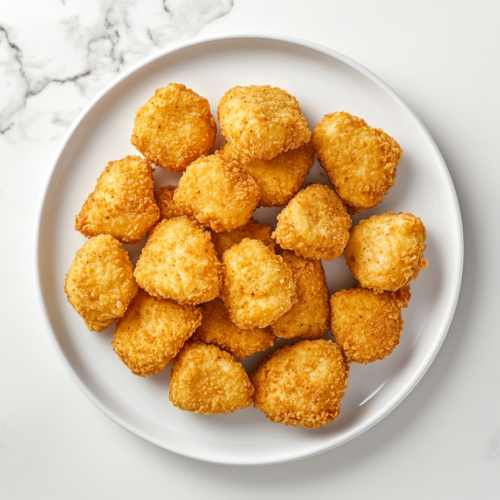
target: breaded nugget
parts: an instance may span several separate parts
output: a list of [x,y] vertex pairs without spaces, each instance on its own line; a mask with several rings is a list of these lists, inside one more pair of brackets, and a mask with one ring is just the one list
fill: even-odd
[[401,308],[406,308],[411,297],[409,285],[394,292],[385,292],[376,294],[373,290],[365,289],[360,287],[347,290],[342,290],[332,295],[330,300],[332,315],[332,331],[336,341],[342,348],[347,363],[361,363],[366,364],[381,359],[392,353],[395,347],[399,344],[403,322],[401,314]]
[[136,375],[144,377],[158,373],[170,363],[201,323],[202,314],[201,309],[190,305],[182,305],[167,299],[160,299],[153,297],[140,288],[138,293],[131,303],[125,314],[118,322],[112,343],[113,349],[123,362]]
[[314,150],[311,144],[307,144],[296,149],[282,153],[270,160],[252,159],[238,153],[233,143],[227,143],[217,154],[229,159],[237,161],[240,166],[255,179],[261,190],[260,205],[265,207],[280,206],[287,204],[290,200],[300,189],[303,182],[310,170],[314,162]]
[[380,292],[385,290],[395,291],[417,278],[421,269],[427,267],[428,263],[423,257],[425,249],[426,231],[421,219],[410,213],[403,213],[395,214],[391,212],[385,214],[372,216],[368,219],[360,221],[359,225],[352,228],[349,240],[344,252],[346,262],[354,276],[364,288],[370,288]]
[[277,256],[259,240],[245,239],[240,243],[233,246],[223,254],[223,285],[221,297],[229,311],[231,321],[240,329],[264,328],[270,325],[289,310],[296,303],[296,286],[290,266],[286,264],[281,256]]
[[216,134],[216,126],[207,100],[181,84],[171,83],[166,87],[156,89],[155,93],[144,106],[137,111],[131,143],[144,155],[147,160],[170,171],[181,172],[192,162],[201,156],[209,154],[215,142]]
[[184,216],[178,218],[161,221],[156,227],[149,239],[141,254],[134,273],[139,286],[155,297],[172,299],[182,304],[189,304],[194,305],[211,300],[218,296],[221,286],[221,266],[210,238],[210,234],[195,221]]
[[260,199],[260,189],[254,179],[248,174],[235,162],[226,160],[216,154],[208,157],[201,158],[190,165],[180,180],[173,197],[175,203],[189,215],[193,216],[202,224],[212,228],[215,232],[229,231],[248,222]]
[[289,251],[284,251],[282,255],[283,259],[292,269],[297,288],[297,301],[293,307],[276,321],[271,327],[273,333],[276,337],[285,338],[293,338],[316,339],[320,337],[328,330],[330,321],[329,296],[326,278],[321,261],[302,258]]
[[341,256],[349,237],[349,232],[352,222],[343,203],[331,188],[320,183],[315,183],[300,191],[277,217],[278,221],[277,227],[272,236],[283,249],[293,250],[298,255],[306,258],[331,260]]
[[96,236],[100,234],[109,234],[124,243],[134,244],[141,240],[154,226],[159,218],[160,212],[153,196],[153,174],[154,170],[149,163],[138,156],[128,156],[120,160],[108,163],[98,180],[94,192],[89,195],[75,221],[75,229],[87,237]]
[[100,235],[89,239],[77,253],[67,274],[64,288],[67,295],[68,300],[85,322],[89,330],[100,332],[110,326],[115,319],[124,315],[130,302],[137,293],[138,287],[133,275],[133,267],[128,255],[119,242],[113,237],[109,235]]
[[315,128],[313,136],[313,142],[319,161],[326,171],[338,195],[350,208],[354,214],[377,205],[392,186],[396,175],[396,167],[401,158],[403,151],[399,144],[391,137],[381,130],[370,127],[363,119],[353,116],[346,112],[338,112],[327,114]]
[[182,208],[176,204],[173,200],[173,195],[177,187],[173,185],[167,185],[158,189],[154,194],[155,199],[160,211],[160,220],[169,219],[180,217],[186,215]]
[[311,341],[307,340],[281,348],[262,360],[257,370],[250,376],[255,389],[254,407],[260,409],[272,422],[312,429],[328,424],[336,418],[340,411],[340,404],[347,386],[349,368],[346,364],[339,346],[333,342],[320,339]]
[[184,411],[203,414],[224,414],[248,407],[252,404],[253,387],[242,365],[237,362],[233,356],[214,345],[208,345],[200,341],[189,341],[174,360],[170,385],[170,400],[175,406]]
[[219,104],[218,115],[222,133],[228,141],[234,143],[234,147],[243,154],[252,158],[269,160],[286,151],[296,149],[310,141],[311,133],[297,99],[280,88],[268,86],[257,86],[253,85],[245,87],[238,86],[231,89],[223,96]]
[[231,322],[228,311],[223,302],[218,298],[202,305],[203,317],[201,324],[198,328],[193,338],[199,339],[207,343],[214,344],[229,352],[237,358],[242,360],[248,356],[250,356],[257,352],[265,350],[274,344],[275,337],[271,332],[269,327],[264,329],[256,328],[245,330],[240,329]]

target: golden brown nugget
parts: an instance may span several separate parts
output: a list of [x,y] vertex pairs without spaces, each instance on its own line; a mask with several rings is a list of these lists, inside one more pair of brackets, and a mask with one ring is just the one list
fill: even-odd
[[403,330],[402,308],[406,308],[411,297],[409,285],[394,292],[385,292],[376,294],[373,290],[365,289],[359,287],[348,290],[342,290],[332,295],[330,300],[332,315],[332,332],[336,341],[342,348],[347,363],[361,363],[366,364],[381,359],[392,353],[394,349],[399,343],[401,334]]
[[218,115],[222,133],[228,141],[234,143],[234,147],[243,154],[252,158],[270,160],[279,154],[287,151],[296,149],[310,141],[311,133],[297,99],[280,88],[268,86],[257,86],[253,85],[245,87],[238,86],[231,89],[223,96],[219,104]]
[[241,168],[236,162],[228,161],[217,155],[201,158],[190,165],[180,180],[173,197],[174,201],[187,214],[193,216],[202,224],[210,228],[216,232],[229,231],[247,223],[251,217],[260,200],[260,189],[254,179]]
[[278,223],[272,238],[284,249],[293,250],[298,255],[306,258],[331,260],[341,256],[349,238],[349,232],[352,222],[343,203],[331,188],[320,183],[315,183],[300,191],[277,217]]
[[137,293],[138,287],[133,275],[133,267],[128,255],[119,242],[113,237],[109,235],[100,235],[89,239],[77,253],[67,274],[64,288],[67,295],[68,300],[85,322],[89,330],[100,332],[110,326],[115,319],[124,315],[130,302]]
[[386,290],[395,291],[406,285],[412,280],[416,279],[421,269],[427,267],[428,263],[423,257],[426,246],[426,231],[421,219],[410,213],[403,213],[395,214],[390,212],[382,215],[376,215],[362,221],[352,229],[344,254],[346,262],[354,276],[364,288],[370,288],[379,292]]
[[230,319],[239,329],[264,328],[274,323],[277,319],[290,310],[296,301],[296,286],[290,266],[286,264],[282,257],[276,255],[259,240],[245,239],[240,243],[233,246],[223,254],[223,286],[221,297],[229,311]]
[[207,100],[182,84],[171,83],[166,87],[156,89],[155,93],[144,106],[137,111],[131,143],[142,153],[147,160],[170,171],[181,172],[192,162],[198,158],[211,152],[216,139],[216,126]]
[[291,267],[297,287],[297,301],[293,307],[276,321],[271,327],[273,333],[276,337],[285,338],[291,338],[318,339],[328,330],[330,323],[329,294],[325,275],[321,261],[302,258],[289,251],[285,251],[281,254],[285,262]]
[[203,414],[224,414],[248,407],[252,404],[253,387],[242,365],[237,362],[233,356],[214,345],[209,345],[199,341],[188,341],[174,361],[170,386],[170,400],[178,409]]
[[300,189],[303,182],[310,170],[314,162],[315,153],[311,144],[307,144],[296,149],[282,153],[270,160],[252,159],[238,153],[233,143],[226,143],[223,149],[217,153],[226,158],[234,160],[249,174],[255,179],[261,190],[261,198],[259,204],[265,207],[269,207],[286,205],[290,200]]
[[155,199],[158,207],[160,211],[160,220],[169,219],[180,217],[186,215],[184,211],[173,201],[173,195],[177,187],[173,185],[167,185],[158,189],[154,194]]
[[151,295],[160,298],[172,299],[182,304],[196,305],[213,299],[218,296],[221,286],[221,266],[210,238],[210,234],[195,221],[184,216],[178,218],[161,221],[156,227],[146,244],[137,263],[134,274],[139,285]]
[[140,288],[138,293],[131,303],[125,314],[118,322],[112,343],[113,349],[127,367],[136,375],[143,377],[159,373],[170,363],[201,323],[202,314],[201,309],[190,305],[181,305],[171,300],[155,298]]
[[138,156],[128,156],[120,160],[109,162],[99,178],[94,192],[89,195],[75,221],[75,229],[87,237],[96,236],[100,234],[109,234],[124,243],[134,244],[141,240],[154,226],[160,217],[160,212],[153,195],[153,174],[154,170],[149,163]]
[[320,163],[325,169],[338,195],[350,208],[353,213],[357,213],[363,210],[373,207],[379,203],[394,183],[397,165],[401,158],[403,151],[399,144],[381,129],[372,128],[362,119],[345,112],[337,112],[331,114],[327,114],[315,128],[313,136],[313,143]]
[[257,370],[250,376],[255,389],[254,407],[260,409],[272,422],[312,429],[325,425],[336,419],[340,411],[340,404],[347,386],[349,367],[345,362],[340,347],[335,342],[320,340],[305,340],[293,345],[287,345],[261,361]]
[[243,330],[239,328],[231,322],[228,311],[223,302],[218,298],[202,305],[203,317],[201,324],[196,331],[194,338],[216,345],[222,349],[228,351],[237,358],[241,360],[257,352],[265,350],[273,345],[275,338],[268,327],[263,329],[257,328]]

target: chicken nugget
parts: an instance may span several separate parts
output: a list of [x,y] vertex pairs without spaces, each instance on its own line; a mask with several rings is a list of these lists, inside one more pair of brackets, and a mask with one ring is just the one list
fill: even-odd
[[199,341],[188,341],[174,361],[170,385],[170,401],[179,409],[201,414],[224,414],[248,407],[252,404],[253,387],[242,365],[237,362],[233,356],[214,345],[209,345]]
[[154,226],[160,217],[160,212],[153,195],[153,174],[154,170],[149,163],[138,156],[128,156],[120,160],[109,162],[102,173],[97,182],[94,192],[89,195],[75,221],[75,229],[87,237],[96,236],[100,234],[109,234],[124,243],[134,244],[141,240]]
[[137,263],[134,274],[139,285],[151,295],[160,298],[172,299],[182,304],[196,305],[213,299],[218,296],[221,286],[221,265],[218,259],[209,233],[195,221],[184,216],[178,218],[161,221],[156,227],[146,244]]
[[252,373],[251,380],[255,388],[254,407],[260,409],[272,422],[312,429],[325,425],[336,419],[340,411],[340,404],[347,386],[349,367],[345,362],[340,347],[332,341],[318,340],[305,340],[293,345],[287,345],[261,361],[257,370]]
[[283,249],[293,250],[298,255],[306,258],[331,260],[341,256],[349,237],[349,229],[352,223],[345,206],[332,189],[320,183],[314,183],[300,191],[290,202],[277,217],[278,221],[277,227],[272,236]]
[[327,114],[316,127],[313,136],[313,145],[315,149],[320,163],[326,171],[338,195],[350,208],[354,214],[377,205],[392,186],[396,175],[396,167],[401,158],[403,151],[399,144],[382,130],[370,127],[363,119],[353,116],[346,112],[338,112]]
[[89,330],[100,332],[110,326],[115,319],[124,315],[130,302],[138,292],[138,286],[133,275],[133,267],[128,255],[118,240],[109,235],[99,235],[89,239],[77,253],[67,274],[64,287],[68,300],[85,322]]
[[131,303],[125,314],[117,324],[112,343],[113,349],[126,366],[136,375],[143,377],[159,373],[170,363],[201,323],[202,314],[201,309],[190,305],[181,305],[171,300],[155,298],[140,288],[138,293]]
[[286,151],[296,149],[310,142],[311,134],[297,99],[280,88],[268,86],[252,86],[242,87],[238,86],[228,90],[219,103],[218,114],[222,134],[228,141],[233,143],[236,150],[251,158],[269,160]]
[[158,189],[154,194],[155,199],[160,211],[160,220],[169,219],[180,217],[186,215],[182,208],[175,203],[173,199],[173,196],[177,186],[171,185],[167,185]]
[[395,291],[406,285],[412,280],[416,279],[421,269],[427,267],[428,263],[423,257],[425,249],[426,231],[421,219],[410,213],[401,213],[396,214],[390,212],[386,214],[376,215],[362,221],[351,230],[350,237],[344,252],[346,262],[354,276],[364,288],[370,288],[378,292],[385,291]]
[[221,296],[228,310],[232,322],[240,329],[265,328],[273,323],[290,309],[296,302],[296,286],[291,268],[281,257],[276,255],[260,241],[246,238],[240,243],[231,247],[223,255],[223,285]]
[[342,290],[332,295],[330,300],[332,315],[332,332],[336,341],[342,348],[347,363],[360,363],[367,364],[385,357],[393,352],[394,348],[399,344],[401,334],[403,330],[402,308],[406,308],[411,297],[409,285],[394,292],[385,292],[376,294],[373,290],[365,289],[359,287],[348,290]]

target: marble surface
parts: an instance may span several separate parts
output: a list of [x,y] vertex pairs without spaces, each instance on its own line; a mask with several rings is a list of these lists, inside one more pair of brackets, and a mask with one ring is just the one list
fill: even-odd
[[[43,0],[0,1],[0,250],[0,497],[20,499],[62,499],[162,497],[197,499],[203,496],[222,498],[309,498],[313,495],[409,499],[415,498],[500,499],[500,337],[496,314],[500,268],[498,256],[500,199],[498,192],[500,173],[498,158],[500,69],[498,65],[500,3],[488,0],[472,2],[389,0],[327,1],[319,0]],[[303,37],[331,47],[359,61],[387,82],[422,118],[444,155],[460,198],[465,234],[465,263],[463,285],[456,315],[445,343],[428,373],[405,401],[381,423],[358,438],[328,453],[295,463],[263,468],[231,468],[199,463],[165,452],[124,431],[96,409],[77,389],[58,360],[44,330],[34,291],[33,260],[33,235],[36,207],[57,146],[72,120],[95,93],[129,65],[171,43],[199,35],[241,31],[276,32]]]

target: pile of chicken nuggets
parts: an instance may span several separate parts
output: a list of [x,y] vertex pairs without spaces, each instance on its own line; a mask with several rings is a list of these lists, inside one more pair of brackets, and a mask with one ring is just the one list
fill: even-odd
[[[390,355],[399,343],[403,328],[401,311],[410,301],[410,283],[428,263],[424,258],[426,232],[422,220],[410,213],[387,213],[373,216],[352,227],[351,215],[376,206],[393,186],[402,149],[393,137],[344,111],[327,114],[311,133],[297,99],[284,90],[269,86],[238,86],[228,90],[219,102],[218,119],[226,144],[214,153],[217,128],[207,100],[181,84],[172,83],[158,90],[137,112],[131,141],[140,154],[109,162],[76,218],[75,229],[89,239],[77,253],[66,277],[65,290],[69,301],[90,330],[100,332],[117,320],[112,346],[117,355],[133,374],[144,377],[160,372],[173,362],[169,399],[178,409],[203,414],[229,413],[252,405],[273,422],[312,429],[331,423],[338,415],[348,380],[350,363],[371,363]],[[322,260],[330,261],[343,255],[359,286],[329,295]],[[267,355],[249,377],[240,361],[273,346],[277,338],[299,340]],[[166,185],[154,192],[154,166],[183,173],[178,186]],[[252,215],[258,207],[282,207],[275,229],[259,223]],[[317,156],[332,185],[319,183],[301,187]],[[149,235],[135,268],[122,244],[135,244]],[[335,341],[322,339],[331,327]]]

